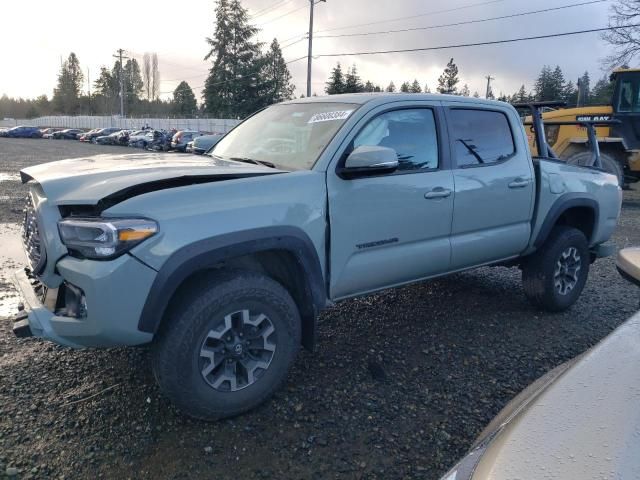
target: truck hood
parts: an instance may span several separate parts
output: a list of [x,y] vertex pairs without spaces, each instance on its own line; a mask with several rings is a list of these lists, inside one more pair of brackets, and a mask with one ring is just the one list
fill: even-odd
[[550,385],[513,418],[489,445],[472,476],[474,480],[534,479],[538,478],[573,479],[615,478],[620,479],[640,478],[640,410],[638,406],[640,398],[640,314],[638,313],[581,358]]
[[112,205],[127,198],[152,191],[192,184],[283,173],[284,171],[262,166],[224,160],[212,157],[183,156],[175,154],[147,152],[143,153],[116,155],[98,155],[85,158],[72,159],[42,164],[27,168],[21,171],[21,179],[23,183],[33,180],[39,184],[50,202],[57,205],[96,205],[100,202]]

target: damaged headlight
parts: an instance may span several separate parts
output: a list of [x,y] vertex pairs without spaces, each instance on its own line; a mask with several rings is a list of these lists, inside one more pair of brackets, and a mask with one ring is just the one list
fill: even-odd
[[94,259],[110,259],[118,256],[127,251],[158,232],[158,224],[152,220],[127,218],[123,219],[85,218],[83,219],[65,219],[58,222],[58,228],[62,241],[69,250],[78,253],[84,257]]

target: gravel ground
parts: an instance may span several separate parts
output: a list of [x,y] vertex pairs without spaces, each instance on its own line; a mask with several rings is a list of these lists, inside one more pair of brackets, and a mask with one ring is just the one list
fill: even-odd
[[[466,450],[483,427],[519,391],[548,370],[592,346],[634,313],[638,306],[638,292],[619,277],[610,258],[594,264],[585,292],[570,312],[552,315],[535,311],[524,299],[518,269],[485,268],[432,282],[396,289],[339,304],[320,317],[318,353],[302,352],[285,386],[273,399],[255,411],[235,419],[209,424],[193,421],[178,413],[161,395],[153,381],[146,349],[124,349],[73,351],[34,339],[15,339],[9,321],[0,321],[0,473],[18,471],[20,478],[273,478],[380,478],[439,478]],[[14,235],[24,193],[16,179],[2,180],[2,175],[14,175],[19,168],[42,161],[119,150],[67,142],[0,140],[0,223],[0,242],[4,247],[7,235]],[[640,243],[640,191],[626,192],[623,214],[614,242],[620,247]],[[0,296],[16,301],[5,278],[13,263],[5,258],[0,275]]]

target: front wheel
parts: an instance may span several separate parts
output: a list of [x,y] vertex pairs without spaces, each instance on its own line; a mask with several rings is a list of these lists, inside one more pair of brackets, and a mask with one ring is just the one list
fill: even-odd
[[301,335],[300,317],[296,304],[283,286],[267,276],[251,272],[238,271],[218,273],[195,285],[193,289],[183,289],[158,334],[153,346],[152,361],[155,376],[162,390],[168,398],[187,414],[198,419],[211,420],[234,416],[256,407],[272,395],[284,381],[299,348]]
[[553,229],[543,246],[534,254],[527,258],[523,265],[522,274],[523,285],[526,296],[534,305],[551,312],[560,312],[568,309],[577,301],[585,285],[588,275],[590,263],[590,258],[587,240],[583,232],[572,227],[564,226],[558,226]]

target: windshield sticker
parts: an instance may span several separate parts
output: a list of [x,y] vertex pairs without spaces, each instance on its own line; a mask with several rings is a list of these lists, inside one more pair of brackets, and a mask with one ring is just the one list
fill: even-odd
[[349,117],[353,110],[347,110],[345,111],[339,111],[319,113],[313,115],[308,122],[309,124],[321,122],[340,120],[343,120]]

